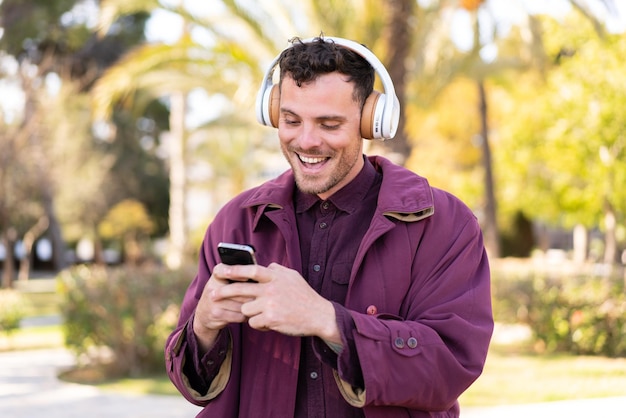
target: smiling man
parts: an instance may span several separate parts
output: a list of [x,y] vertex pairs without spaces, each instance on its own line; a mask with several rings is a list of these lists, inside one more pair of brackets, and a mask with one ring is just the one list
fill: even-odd
[[353,180],[364,166],[362,141],[360,134],[360,118],[362,103],[353,99],[353,86],[346,75],[335,72],[321,75],[305,84],[300,84],[290,77],[284,78],[281,84],[279,135],[282,151],[292,168],[298,188],[303,192],[317,195],[323,201]]
[[[280,85],[271,85],[272,65],[258,96],[257,115],[262,123],[277,127],[282,152],[292,168],[270,182],[242,193],[226,204],[208,228],[200,252],[198,272],[183,300],[178,326],[168,339],[166,349],[167,370],[173,383],[189,401],[204,407],[198,417],[459,417],[458,397],[482,372],[493,327],[491,310],[489,268],[479,226],[472,212],[454,196],[432,187],[423,178],[378,156],[363,155],[363,138],[389,139],[394,136],[399,110],[390,77],[378,59],[361,45],[344,39],[321,37],[303,41],[298,38],[274,60],[280,69]],[[249,244],[256,249],[256,265],[226,265],[219,262],[218,242]],[[383,94],[372,90],[377,72],[386,90]]]

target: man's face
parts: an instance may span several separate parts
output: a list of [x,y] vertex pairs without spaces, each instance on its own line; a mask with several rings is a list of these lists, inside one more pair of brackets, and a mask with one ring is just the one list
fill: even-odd
[[304,192],[315,194],[325,200],[356,177],[363,166],[362,149],[362,139],[360,133],[360,122],[361,110],[359,104],[353,100],[353,84],[345,80],[346,76],[336,72],[323,75],[311,82],[298,87],[288,75],[282,80],[280,102],[280,115],[278,131],[282,151],[294,171],[297,186]]

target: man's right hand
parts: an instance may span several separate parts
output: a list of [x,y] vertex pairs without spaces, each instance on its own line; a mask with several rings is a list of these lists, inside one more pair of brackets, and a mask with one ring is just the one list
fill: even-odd
[[[214,345],[220,330],[230,323],[242,323],[248,320],[241,312],[241,308],[242,304],[249,301],[249,298],[221,298],[216,290],[224,286],[228,286],[233,279],[229,274],[230,266],[223,264],[218,264],[215,267],[210,278],[204,287],[203,292],[196,308],[193,325],[193,330],[198,340],[199,345],[204,354]],[[245,278],[238,278],[242,281],[248,280]]]

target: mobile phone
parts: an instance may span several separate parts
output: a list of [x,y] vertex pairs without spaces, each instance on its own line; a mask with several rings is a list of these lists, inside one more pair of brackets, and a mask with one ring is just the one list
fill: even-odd
[[235,265],[256,264],[255,250],[251,245],[220,242],[217,247],[222,264]]

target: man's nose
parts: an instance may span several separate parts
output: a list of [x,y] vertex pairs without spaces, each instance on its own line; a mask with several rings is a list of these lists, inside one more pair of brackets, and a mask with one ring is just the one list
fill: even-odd
[[311,148],[319,147],[322,141],[317,128],[315,124],[311,123],[302,123],[302,128],[298,139],[300,147],[304,149]]

